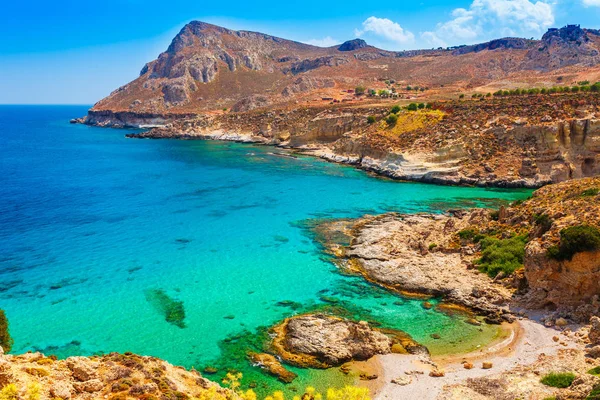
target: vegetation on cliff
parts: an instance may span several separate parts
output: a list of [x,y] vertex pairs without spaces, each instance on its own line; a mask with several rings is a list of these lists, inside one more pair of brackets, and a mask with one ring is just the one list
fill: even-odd
[[8,320],[5,314],[4,310],[0,310],[0,346],[7,354],[12,348],[13,340],[9,332],[9,327]]
[[523,267],[523,261],[525,254],[525,246],[528,240],[526,235],[520,235],[508,238],[500,239],[489,236],[480,241],[481,247],[481,257],[475,262],[481,271],[487,273],[490,277],[495,278],[501,271],[507,276],[511,274],[515,271]]
[[590,251],[600,250],[600,230],[594,226],[584,225],[579,225],[566,228],[560,231],[560,240],[559,244],[549,248],[547,253],[549,257],[559,261],[569,260],[570,261],[576,253]]

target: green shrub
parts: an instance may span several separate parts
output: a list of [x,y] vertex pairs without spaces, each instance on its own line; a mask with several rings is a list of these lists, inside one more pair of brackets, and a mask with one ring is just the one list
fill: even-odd
[[547,214],[534,214],[533,218],[536,225],[540,226],[542,229],[542,234],[543,234],[550,230],[551,227],[553,222]]
[[495,221],[497,221],[499,220],[500,212],[499,210],[495,210],[495,211],[490,212],[490,218]]
[[540,382],[545,385],[557,388],[566,388],[570,386],[573,382],[576,377],[574,373],[549,373],[542,378]]
[[527,242],[527,235],[522,235],[506,239],[499,239],[492,237],[486,237],[481,240],[482,257],[475,262],[478,266],[480,271],[485,273],[494,278],[501,271],[508,275],[512,274],[516,270],[522,267],[525,253],[525,246]]
[[582,192],[580,196],[583,197],[590,197],[598,195],[600,193],[600,189],[596,188],[591,188]]
[[391,128],[391,126],[395,126],[398,120],[398,116],[395,114],[391,114],[386,118],[386,122]]
[[390,112],[394,114],[398,114],[396,113],[400,112],[401,108],[399,105],[395,105],[391,108]]
[[464,99],[465,95],[464,94],[460,94],[459,97],[459,99]]
[[423,109],[425,108],[425,104],[423,103],[419,103],[418,105],[418,109]]
[[0,345],[6,353],[10,352],[11,348],[12,348],[13,340],[10,335],[9,330],[8,320],[3,310],[0,310]]
[[600,376],[600,366],[597,366],[587,371],[587,373],[592,375],[599,376]]
[[574,254],[580,252],[600,250],[600,231],[595,227],[587,225],[578,225],[561,230],[560,235],[560,241],[558,245],[550,247],[547,251],[548,257],[560,261],[567,260],[571,260]]
[[431,251],[438,247],[439,246],[435,243],[431,243],[428,247],[429,251]]
[[473,240],[478,233],[480,233],[471,228],[467,228],[462,230],[457,233],[460,239],[467,240]]
[[368,116],[367,121],[370,124],[372,124],[376,122],[376,120],[375,116]]
[[418,107],[419,106],[415,103],[411,103],[407,106],[407,110],[410,111],[417,111]]
[[361,95],[365,93],[366,92],[366,88],[363,86],[358,86],[355,88],[355,92],[357,95]]

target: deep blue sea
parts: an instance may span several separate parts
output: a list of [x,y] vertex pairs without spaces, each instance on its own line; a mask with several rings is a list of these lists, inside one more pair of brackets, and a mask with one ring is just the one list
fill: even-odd
[[[291,314],[328,304],[362,317],[368,316],[386,326],[402,329],[425,343],[432,332],[440,332],[447,343],[479,335],[479,330],[458,319],[421,307],[421,301],[403,299],[351,277],[340,274],[303,227],[308,219],[358,217],[366,213],[440,211],[453,207],[485,206],[527,197],[531,192],[448,187],[398,182],[374,178],[361,171],[307,157],[293,158],[275,156],[276,148],[223,142],[125,139],[127,131],[68,124],[70,118],[86,115],[87,106],[0,106],[0,307],[6,311],[15,343],[13,353],[36,350],[61,356],[130,351],[164,358],[173,363],[200,369],[207,365],[240,369],[255,380],[263,376],[245,360],[245,346],[257,338],[257,332]],[[166,320],[168,312],[183,308],[186,318],[178,323]],[[317,375],[301,371],[301,384]]]

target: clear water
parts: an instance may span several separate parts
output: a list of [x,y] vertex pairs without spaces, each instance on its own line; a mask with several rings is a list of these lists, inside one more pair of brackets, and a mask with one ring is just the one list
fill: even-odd
[[[460,319],[422,308],[420,301],[401,299],[352,277],[340,275],[301,225],[306,219],[361,216],[366,213],[436,211],[462,206],[491,205],[528,196],[530,192],[447,187],[395,182],[373,178],[355,169],[308,158],[274,157],[275,148],[219,142],[125,139],[125,131],[68,124],[70,118],[86,114],[83,106],[0,106],[0,308],[6,309],[15,343],[13,351],[41,350],[61,356],[116,351],[127,351],[164,358],[172,363],[200,369],[209,364],[242,369],[255,378],[276,386],[276,381],[251,368],[244,357],[245,341],[262,326],[268,326],[293,313],[334,302],[358,318],[370,318],[410,333],[416,339],[427,343],[430,333],[439,332],[447,345],[482,334]],[[172,299],[182,302],[185,310],[184,329],[168,322],[157,303],[148,301],[148,292],[159,289]],[[319,375],[312,371],[301,371],[300,384]],[[298,310],[276,304],[284,299],[299,303]],[[238,340],[222,341],[234,335]]]

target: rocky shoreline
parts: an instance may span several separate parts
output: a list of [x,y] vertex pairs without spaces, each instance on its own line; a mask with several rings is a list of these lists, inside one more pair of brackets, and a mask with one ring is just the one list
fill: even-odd
[[126,138],[142,139],[210,140],[275,146],[295,153],[316,157],[333,163],[349,165],[377,176],[405,182],[415,182],[448,186],[469,186],[514,189],[535,189],[551,183],[551,180],[522,179],[514,180],[488,177],[476,178],[461,175],[455,168],[435,168],[431,170],[424,170],[421,164],[411,164],[406,160],[397,160],[391,161],[377,158],[340,155],[334,152],[326,145],[314,144],[308,146],[304,145],[296,147],[274,143],[270,140],[262,136],[240,133],[230,133],[219,130],[208,133],[180,133],[168,130],[151,130],[147,132],[126,134]]
[[483,101],[451,101],[432,103],[428,109],[413,111],[402,109],[396,114],[396,124],[386,122],[391,113],[393,103],[366,103],[359,105],[329,105],[276,109],[263,109],[240,112],[215,112],[207,114],[141,114],[92,109],[86,117],[72,121],[96,126],[146,128],[144,132],[131,133],[126,137],[137,138],[199,140],[219,140],[272,145],[321,158],[328,161],[346,164],[392,179],[436,184],[507,188],[538,188],[548,184],[600,174],[600,112],[595,94],[565,95],[544,95],[520,98],[501,98]]
[[[410,215],[388,214],[377,216],[366,216],[355,221],[339,221],[325,222],[317,228],[319,237],[326,238],[325,247],[337,257],[337,265],[347,271],[359,274],[369,281],[387,288],[402,295],[421,297],[422,295],[443,298],[445,302],[459,305],[485,316],[487,321],[492,323],[511,322],[513,318],[508,307],[512,293],[510,289],[494,283],[487,277],[475,269],[468,267],[459,249],[450,250],[455,233],[476,221],[480,222],[490,218],[487,210],[478,210],[469,215],[456,217],[443,215]],[[345,247],[333,242],[327,242],[327,238],[339,237],[344,234],[350,238],[350,245]]]

